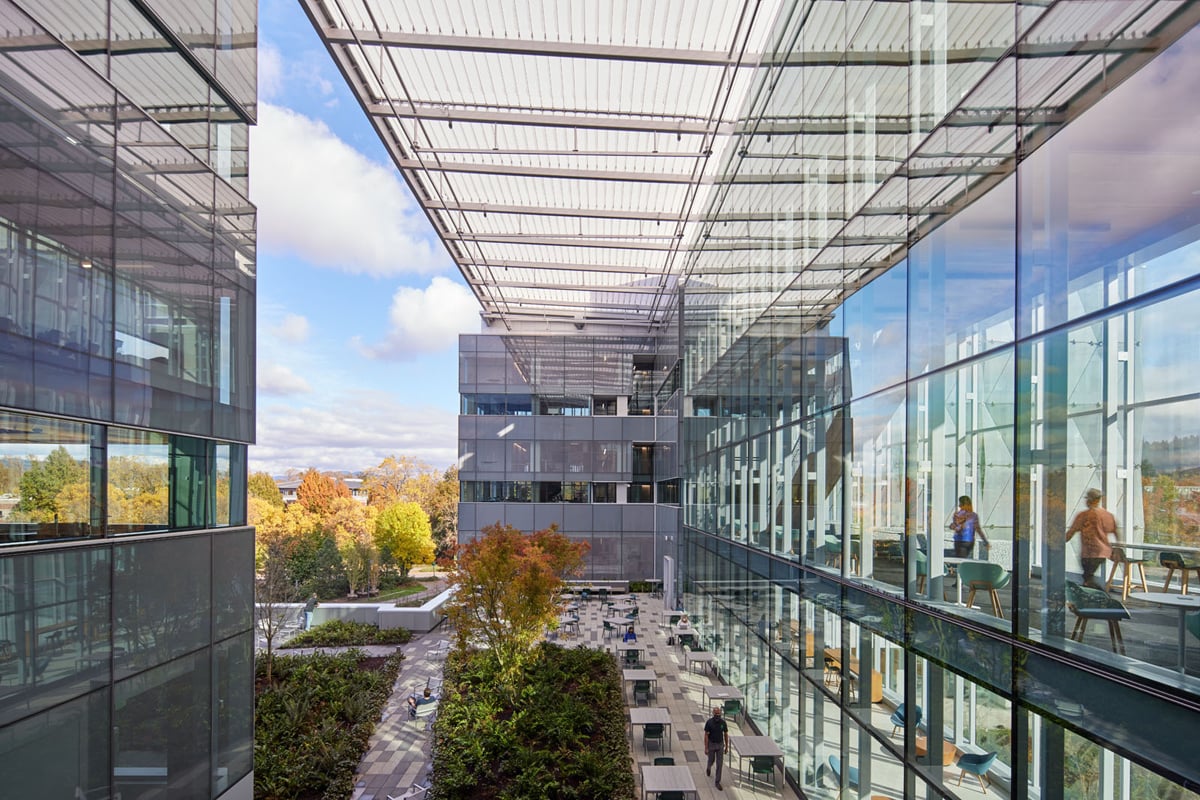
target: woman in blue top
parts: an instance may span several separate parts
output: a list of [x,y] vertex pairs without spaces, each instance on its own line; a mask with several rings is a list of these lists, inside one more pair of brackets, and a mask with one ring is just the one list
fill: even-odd
[[623,642],[629,643],[630,642],[637,642],[636,632],[631,624],[623,636]]
[[960,497],[958,506],[951,518],[950,527],[953,532],[954,552],[955,557],[970,559],[977,534],[982,540],[985,548],[990,548],[990,544],[982,529],[978,516],[973,510],[971,498],[965,495]]

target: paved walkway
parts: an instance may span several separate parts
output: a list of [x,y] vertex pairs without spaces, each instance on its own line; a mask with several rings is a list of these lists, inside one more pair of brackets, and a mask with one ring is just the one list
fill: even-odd
[[[671,736],[663,751],[644,749],[639,728],[628,731],[638,797],[642,796],[641,767],[651,765],[655,756],[671,756],[677,765],[689,767],[700,800],[747,800],[751,798],[797,799],[798,795],[784,784],[782,776],[777,770],[773,787],[761,780],[753,784],[738,772],[736,763],[726,762],[722,790],[716,790],[713,778],[706,776],[701,730],[710,713],[703,687],[719,682],[709,668],[694,664],[692,673],[686,670],[681,649],[667,645],[667,630],[660,625],[663,611],[660,600],[643,597],[638,600],[640,618],[636,626],[640,645],[646,648],[646,665],[656,673],[658,688],[649,705],[667,708],[672,722]],[[370,740],[370,746],[359,767],[352,800],[382,800],[405,797],[422,800],[432,770],[430,717],[410,718],[405,698],[427,686],[440,691],[442,667],[449,644],[449,633],[442,628],[429,633],[415,635],[413,640],[400,648],[406,657],[381,720]],[[584,646],[615,651],[620,641],[619,632],[605,636],[603,605],[596,598],[579,608],[580,623],[578,633],[563,633],[558,640],[566,646]],[[737,720],[729,720],[730,736],[754,733]],[[374,655],[391,655],[395,646],[362,648]],[[626,686],[626,703],[633,705]]]

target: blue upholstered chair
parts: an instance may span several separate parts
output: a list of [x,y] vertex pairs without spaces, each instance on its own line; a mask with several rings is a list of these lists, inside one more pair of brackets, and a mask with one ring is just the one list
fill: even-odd
[[[842,775],[840,759],[838,756],[829,756],[828,763],[839,786],[841,785],[842,779]],[[857,789],[859,780],[859,772],[857,768],[850,766],[847,771],[847,786],[852,789]]]
[[[905,703],[900,703],[889,719],[893,725],[892,735],[894,736],[898,730],[906,725],[906,720],[907,711]],[[913,723],[914,727],[919,727],[923,720],[923,713],[920,706],[915,706],[913,710]]]
[[978,754],[972,753],[964,753],[960,755],[956,765],[961,769],[957,784],[961,786],[963,776],[970,774],[974,775],[979,782],[983,793],[986,794],[987,780],[986,774],[997,758],[997,752],[991,752]]
[[1082,643],[1088,621],[1095,619],[1105,620],[1108,624],[1113,651],[1124,655],[1125,650],[1119,622],[1131,618],[1130,614],[1122,603],[1101,590],[1083,586],[1068,580],[1065,588],[1068,609],[1076,615],[1077,619],[1070,638]]
[[994,614],[999,618],[1004,619],[1003,609],[999,597],[998,590],[1007,586],[1011,578],[1009,571],[999,564],[971,561],[965,561],[957,566],[958,577],[969,590],[967,602],[968,607],[972,606],[977,591],[983,590],[989,593]]

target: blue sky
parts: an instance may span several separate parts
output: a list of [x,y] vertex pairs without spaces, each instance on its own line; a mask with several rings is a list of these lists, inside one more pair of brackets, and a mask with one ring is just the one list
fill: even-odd
[[457,458],[457,333],[479,331],[478,306],[299,6],[292,0],[263,0],[260,6],[259,101],[258,125],[251,133],[251,198],[258,207],[258,376],[257,444],[250,450],[251,469],[279,475],[305,468],[360,470],[375,465],[388,455],[412,455],[441,470]]

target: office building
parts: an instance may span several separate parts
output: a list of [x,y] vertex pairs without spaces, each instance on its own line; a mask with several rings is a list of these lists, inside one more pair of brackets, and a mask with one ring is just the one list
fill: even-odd
[[[539,494],[550,478],[506,440],[518,431],[521,449],[587,441],[586,424],[566,435],[565,422],[592,423],[589,500],[596,526],[597,486],[634,476],[602,477],[594,455],[604,398],[630,388],[565,380],[608,336],[652,338],[642,352],[656,364],[655,411],[677,419],[678,492],[651,498],[680,518],[676,531],[656,527],[657,559],[677,562],[675,588],[731,683],[744,689],[750,722],[782,746],[788,779],[809,797],[973,797],[1064,798],[1194,797],[1200,774],[1192,733],[1200,722],[1200,619],[1193,601],[1200,559],[1200,136],[1200,3],[1145,0],[958,0],[599,3],[592,6],[306,0],[304,6],[482,306],[482,334],[462,340],[463,440],[464,519],[520,506],[535,527],[568,492]],[[1081,585],[1097,565],[1070,532],[1093,489],[1124,543],[1091,579],[1116,578],[1110,593]],[[975,549],[956,546],[947,527],[961,495],[969,497],[982,527]],[[1109,518],[1091,511],[1081,521],[1099,534]]]
[[246,526],[246,452],[254,431],[255,211],[247,198],[247,132],[256,112],[257,5],[250,1],[113,0],[0,0],[0,436],[0,789],[5,798],[189,798],[250,798],[253,793],[253,531]]

